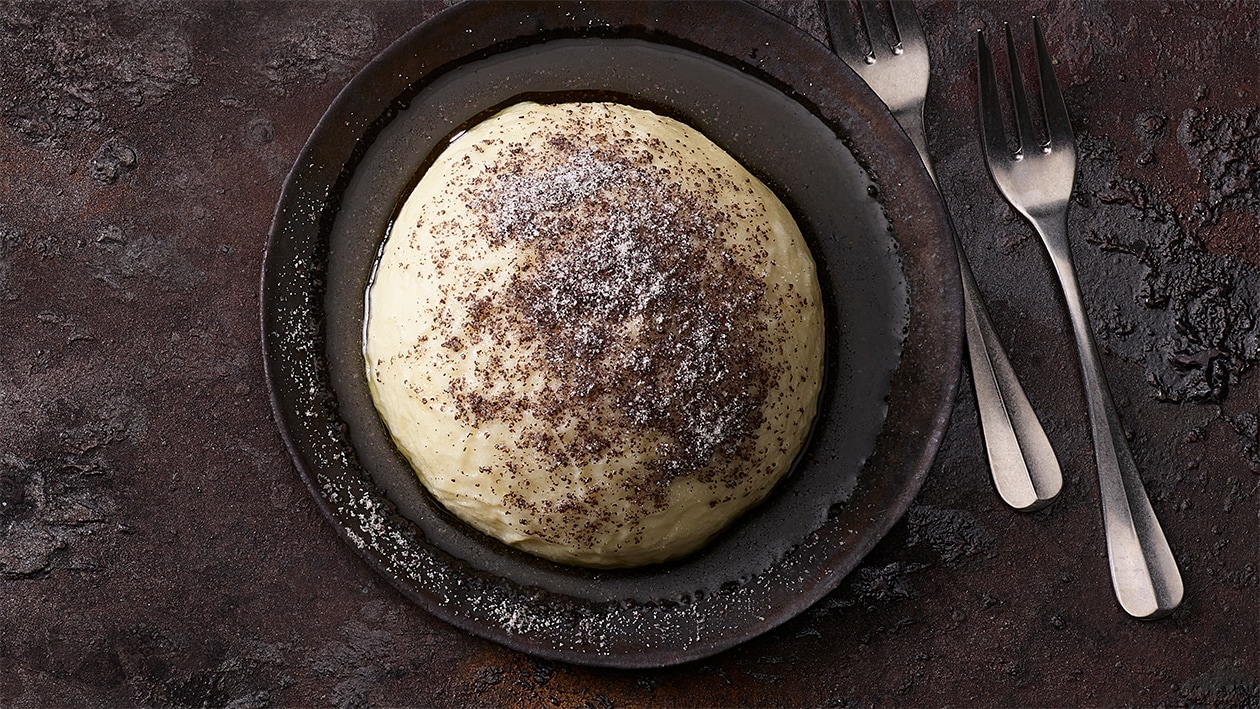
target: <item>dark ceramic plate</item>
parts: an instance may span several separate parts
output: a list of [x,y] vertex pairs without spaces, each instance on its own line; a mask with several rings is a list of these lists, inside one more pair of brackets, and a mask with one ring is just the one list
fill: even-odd
[[[261,284],[264,355],[278,422],[296,463],[323,512],[362,556],[416,603],[461,628],[527,652],[576,663],[631,667],[667,665],[711,655],[789,620],[834,588],[908,508],[936,451],[958,383],[961,331],[957,267],[941,204],[910,143],[877,98],[820,44],[784,22],[742,3],[468,4],[448,10],[404,36],[368,65],[342,92],[314,131],[287,180],[273,223]],[[498,544],[452,518],[424,492],[392,444],[369,399],[361,354],[364,292],[376,255],[402,197],[447,136],[479,115],[520,98],[612,98],[650,107],[691,123],[764,179],[794,211],[818,263],[827,311],[827,377],[813,436],[790,475],[769,499],[698,554],[677,562],[628,571],[594,571],[547,563]]]

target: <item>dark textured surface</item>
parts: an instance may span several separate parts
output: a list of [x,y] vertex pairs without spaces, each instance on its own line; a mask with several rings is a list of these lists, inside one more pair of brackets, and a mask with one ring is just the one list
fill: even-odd
[[[1147,624],[1126,618],[1111,597],[1084,406],[1064,309],[1037,238],[997,196],[981,165],[974,127],[974,30],[1024,18],[1013,4],[925,3],[920,6],[936,63],[928,127],[939,173],[990,308],[1064,465],[1065,492],[1049,510],[1026,516],[1005,509],[990,490],[970,395],[964,390],[942,450],[916,507],[842,587],[794,622],[712,660],[661,671],[599,671],[540,662],[466,635],[416,609],[373,574],[336,536],[303,490],[270,417],[258,348],[257,285],[263,244],[281,181],[310,130],[342,84],[375,53],[441,4],[54,4],[11,2],[0,7],[0,439],[0,705],[443,705],[584,706],[703,705],[1255,705],[1260,702],[1260,538],[1256,498],[1260,453],[1260,236],[1260,112],[1257,95],[1260,12],[1254,3],[1119,2],[1027,4],[1043,18],[1082,150],[1078,196],[1069,218],[1076,258],[1111,382],[1155,507],[1186,577],[1186,603],[1169,618]],[[764,4],[819,38],[824,28],[812,3]]]

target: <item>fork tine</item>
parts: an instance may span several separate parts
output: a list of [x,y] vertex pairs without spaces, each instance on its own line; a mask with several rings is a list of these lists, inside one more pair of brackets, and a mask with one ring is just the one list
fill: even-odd
[[851,11],[850,0],[825,0],[824,5],[829,37],[832,45],[833,52],[851,66],[856,62],[867,62],[870,55],[870,45],[863,42],[864,32],[857,22],[858,18]]
[[986,153],[987,161],[990,165],[996,164],[999,159],[1004,160],[1009,156],[992,56],[984,37],[984,33],[981,29],[977,32],[978,48],[979,110],[982,142]]
[[891,0],[890,3],[900,45],[921,45],[926,46],[925,36],[917,13],[912,3],[908,0]]
[[1036,152],[1040,147],[1036,139],[1029,110],[1023,79],[1016,53],[1009,23],[1004,23],[1006,42],[1007,58],[1010,70],[1010,77],[1014,107],[1016,115],[1016,127],[1018,148],[1016,155]]
[[1074,140],[1070,121],[1064,100],[1055,76],[1053,66],[1038,19],[1034,15],[1033,22],[1036,44],[1042,104],[1051,151],[1074,147]]
[[890,51],[891,47],[887,39],[886,27],[877,0],[860,0],[861,13],[866,28],[870,46],[870,56],[876,58],[882,53]]

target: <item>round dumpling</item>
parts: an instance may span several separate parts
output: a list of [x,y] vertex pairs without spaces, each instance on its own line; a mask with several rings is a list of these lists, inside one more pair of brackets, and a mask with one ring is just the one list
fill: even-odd
[[372,396],[390,434],[430,493],[461,520],[503,542],[553,561],[595,567],[626,567],[664,561],[692,553],[765,496],[789,470],[812,426],[822,377],[823,313],[814,262],[793,217],[773,192],[710,140],[676,120],[618,103],[586,102],[539,104],[524,101],[474,126],[444,148],[405,201],[382,250],[368,295],[365,358]]

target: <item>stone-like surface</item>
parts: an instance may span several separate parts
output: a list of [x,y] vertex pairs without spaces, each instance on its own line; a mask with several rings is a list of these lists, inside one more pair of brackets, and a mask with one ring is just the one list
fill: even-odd
[[[443,3],[37,3],[11,0],[0,7],[0,446],[0,706],[305,706],[1020,705],[1256,705],[1260,700],[1257,486],[1260,467],[1260,256],[1259,10],[1251,2],[921,3],[935,65],[928,126],[938,172],[994,317],[1064,464],[1066,491],[1050,509],[1026,516],[1005,509],[990,489],[971,397],[966,390],[917,508],[836,592],[789,625],[708,661],[661,671],[615,672],[550,664],[472,638],[402,600],[339,540],[302,487],[272,422],[259,354],[257,284],[265,236],[284,175],[322,112],[351,74],[404,31],[442,8]],[[1084,405],[1064,309],[1036,235],[997,197],[980,159],[975,127],[974,32],[1014,19],[1027,47],[1026,13],[1043,16],[1081,148],[1080,177],[1070,219],[1076,258],[1109,375],[1152,499],[1184,571],[1187,602],[1169,618],[1144,624],[1123,616],[1110,593]],[[826,26],[811,3],[762,0],[761,4],[822,39]]]

